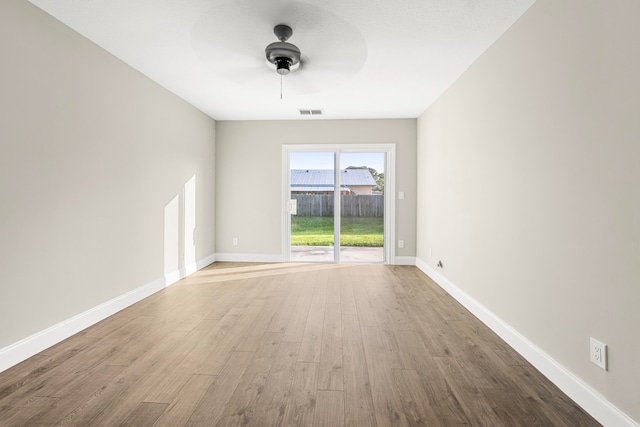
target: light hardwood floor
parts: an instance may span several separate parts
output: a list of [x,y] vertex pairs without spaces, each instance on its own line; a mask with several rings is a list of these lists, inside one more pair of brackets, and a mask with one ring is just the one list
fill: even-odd
[[438,426],[594,426],[598,424],[519,355],[415,267],[375,265],[265,264],[216,263],[0,374],[0,426],[43,426],[66,425],[91,426],[368,426],[411,425]]

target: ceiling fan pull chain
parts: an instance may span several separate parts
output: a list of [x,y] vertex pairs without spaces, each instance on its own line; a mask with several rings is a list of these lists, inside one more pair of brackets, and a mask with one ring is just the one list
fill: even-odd
[[283,99],[282,86],[283,77],[281,73],[280,76],[281,80],[280,85],[280,97],[281,101]]

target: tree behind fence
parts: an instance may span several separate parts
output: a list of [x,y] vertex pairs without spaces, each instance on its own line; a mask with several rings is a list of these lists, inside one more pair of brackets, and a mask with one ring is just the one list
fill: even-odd
[[[384,211],[384,195],[341,195],[341,215],[349,217],[383,217]],[[333,216],[334,198],[332,194],[311,195],[303,194],[292,194],[291,198],[297,200],[297,216]]]

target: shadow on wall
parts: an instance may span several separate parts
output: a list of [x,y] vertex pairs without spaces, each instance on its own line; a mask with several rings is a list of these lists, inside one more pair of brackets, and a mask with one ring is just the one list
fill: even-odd
[[164,269],[165,285],[170,284],[196,271],[196,245],[195,241],[196,219],[196,178],[194,174],[184,185],[182,189],[164,208]]

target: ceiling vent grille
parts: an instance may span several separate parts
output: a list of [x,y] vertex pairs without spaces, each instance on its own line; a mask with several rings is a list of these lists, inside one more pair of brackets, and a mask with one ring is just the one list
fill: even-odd
[[323,113],[323,111],[319,109],[299,109],[300,116],[301,115],[322,115]]

